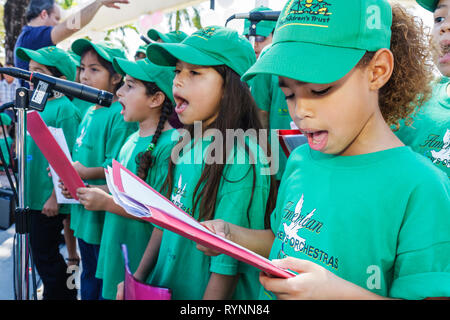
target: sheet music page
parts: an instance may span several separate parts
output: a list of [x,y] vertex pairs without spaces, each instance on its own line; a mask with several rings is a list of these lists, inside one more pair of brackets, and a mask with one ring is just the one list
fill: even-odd
[[[52,177],[54,188],[56,195],[58,205],[59,204],[79,204],[79,201],[73,199],[69,199],[65,198],[62,194],[62,190],[58,187],[59,183],[59,177],[52,167],[53,166],[49,165]],[[68,159],[72,162],[71,154],[70,154],[69,150],[62,128],[47,127],[50,131]]]

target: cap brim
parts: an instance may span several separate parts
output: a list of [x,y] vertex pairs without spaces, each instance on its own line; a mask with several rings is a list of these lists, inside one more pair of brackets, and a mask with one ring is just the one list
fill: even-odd
[[110,62],[110,58],[108,54],[101,48],[97,46],[93,43],[90,41],[86,39],[79,39],[72,43],[71,49],[74,53],[80,56],[83,54],[88,47],[92,47],[101,57]]
[[248,81],[258,74],[271,74],[297,80],[302,82],[322,84],[326,84],[334,82],[342,78],[354,68],[364,55],[366,51],[359,49],[355,49],[335,47],[299,42],[282,42],[273,44],[271,48],[246,72],[242,78],[243,81]]
[[154,41],[158,41],[156,40],[160,39],[164,41],[164,34],[154,29],[150,29],[147,34],[150,39]]
[[417,3],[424,8],[429,11],[434,12],[436,9],[437,5],[439,1],[437,0],[417,0]]
[[155,43],[150,45],[147,49],[147,58],[155,64],[162,66],[175,66],[178,60],[194,65],[209,66],[223,65],[224,63],[197,49],[191,46],[181,43],[173,43],[165,44]]
[[143,69],[139,67],[138,63],[130,61],[125,59],[119,58],[114,58],[113,62],[113,66],[116,71],[117,72],[123,76],[128,75],[136,79],[143,81],[153,81],[143,70]]
[[53,66],[54,64],[43,56],[43,55],[33,50],[28,49],[19,47],[16,51],[17,56],[21,59],[25,61],[35,60],[38,63],[45,65]]

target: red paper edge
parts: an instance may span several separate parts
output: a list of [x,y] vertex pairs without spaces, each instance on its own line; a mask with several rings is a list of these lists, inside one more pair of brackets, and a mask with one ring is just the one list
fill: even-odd
[[161,199],[165,201],[171,206],[175,209],[186,215],[192,219],[193,219],[191,216],[182,210],[174,204],[164,196],[160,194],[160,193],[150,186],[144,181],[137,176],[132,172],[117,161],[113,159],[113,176],[114,182],[115,182],[117,178],[117,182],[116,186],[120,192],[126,193],[125,192],[123,186],[121,177],[120,172],[120,170],[123,170],[133,177],[136,180],[147,188],[154,192],[155,193],[160,196]]
[[283,136],[296,135],[301,134],[303,133],[299,130],[297,129],[294,129],[290,130],[278,130],[278,135],[280,144],[286,156],[289,158],[290,154],[290,153],[287,147],[283,138]]
[[27,129],[38,147],[44,156],[63,182],[73,198],[77,200],[76,191],[79,187],[84,187],[84,183],[78,174],[49,130],[39,113],[35,111],[27,112]]
[[[236,259],[249,264],[269,274],[282,278],[288,278],[295,275],[262,260],[255,261],[256,257],[245,251],[231,245],[227,242],[219,238],[214,237],[206,233],[202,233],[201,230],[197,229],[192,226],[165,213],[151,206],[146,206],[152,211],[152,217],[143,217],[141,219],[152,223],[161,227],[169,230],[200,244],[228,255]],[[116,184],[116,186],[122,188],[121,192],[124,192],[122,182],[120,175],[120,170],[124,170],[142,184],[153,191],[175,208],[192,219],[192,217],[179,208],[166,198],[114,159],[113,162],[113,179],[119,179],[120,186]]]
[[197,229],[186,223],[164,213],[159,210],[149,206],[152,212],[152,217],[146,217],[142,219],[169,230],[204,246],[215,250],[253,266],[267,273],[280,278],[289,278],[294,276],[294,275],[277,267],[266,261],[262,260],[248,252],[239,248],[233,246],[227,242],[219,238],[214,237],[206,233],[202,233]]

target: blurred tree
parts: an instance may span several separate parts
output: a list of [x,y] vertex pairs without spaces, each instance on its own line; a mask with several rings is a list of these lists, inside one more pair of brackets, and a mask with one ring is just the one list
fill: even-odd
[[20,35],[22,28],[26,23],[25,12],[30,0],[8,0],[4,3],[3,10],[4,39],[5,62],[10,63],[14,63],[14,47],[18,36]]
[[183,21],[190,27],[194,27],[198,30],[203,28],[201,22],[200,11],[195,7],[191,7],[192,12],[188,9],[184,9],[173,12],[169,14],[169,25],[170,31],[180,31]]

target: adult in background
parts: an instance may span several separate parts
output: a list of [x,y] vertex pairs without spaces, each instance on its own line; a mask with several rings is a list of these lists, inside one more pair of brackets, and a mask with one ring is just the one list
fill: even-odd
[[[55,0],[31,0],[26,12],[27,25],[23,27],[22,31],[17,40],[14,52],[19,47],[35,50],[49,46],[53,46],[68,38],[76,32],[83,28],[92,21],[99,9],[104,6],[111,8],[121,9],[117,4],[127,4],[130,0],[97,0],[78,11],[64,21],[60,22],[61,16],[61,9]],[[28,70],[28,62],[20,59],[15,53],[14,58],[14,63],[16,67]]]

